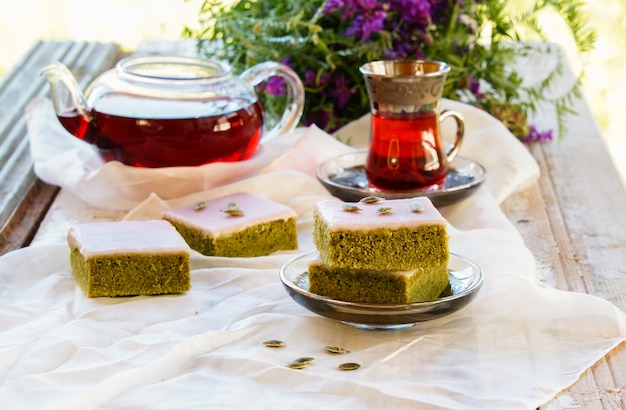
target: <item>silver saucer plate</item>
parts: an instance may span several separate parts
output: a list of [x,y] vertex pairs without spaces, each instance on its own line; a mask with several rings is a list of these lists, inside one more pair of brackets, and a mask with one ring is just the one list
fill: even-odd
[[330,159],[321,164],[317,171],[317,177],[320,181],[332,195],[348,202],[355,202],[366,196],[377,196],[389,199],[397,199],[410,198],[418,196],[428,196],[436,206],[443,206],[451,204],[469,196],[483,183],[486,177],[486,172],[483,166],[472,160],[458,156],[450,163],[445,184],[441,189],[427,190],[395,191],[383,191],[370,185],[365,174],[365,162],[367,154],[366,149],[352,153],[341,155]]
[[467,258],[451,253],[448,266],[450,281],[450,288],[436,300],[425,302],[395,305],[356,303],[332,299],[309,292],[308,271],[308,264],[319,257],[318,251],[314,250],[297,256],[289,260],[281,267],[279,275],[284,288],[295,302],[316,314],[348,324],[361,329],[378,330],[395,330],[409,328],[421,322],[432,320],[448,315],[459,310],[467,305],[475,296],[483,281],[483,273],[479,266]]

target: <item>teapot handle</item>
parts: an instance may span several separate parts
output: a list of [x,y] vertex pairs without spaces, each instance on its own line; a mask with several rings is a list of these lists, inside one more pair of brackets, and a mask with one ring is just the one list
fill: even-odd
[[241,74],[241,78],[253,87],[274,76],[278,76],[284,79],[286,84],[286,105],[285,110],[280,120],[271,130],[264,132],[261,141],[262,144],[279,135],[290,131],[296,127],[302,115],[304,107],[304,98],[305,94],[303,85],[297,74],[289,67],[283,64],[275,62],[265,62],[256,65],[246,70]]

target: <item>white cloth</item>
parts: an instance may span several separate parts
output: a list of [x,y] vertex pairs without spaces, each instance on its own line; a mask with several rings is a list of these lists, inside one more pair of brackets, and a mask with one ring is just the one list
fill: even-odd
[[[116,161],[104,163],[93,146],[74,137],[61,126],[56,117],[50,99],[36,98],[27,106],[26,114],[31,151],[37,176],[49,184],[59,186],[77,195],[91,206],[103,209],[128,211],[153,193],[164,199],[171,199],[223,185],[263,172],[266,166],[281,156],[281,165],[275,165],[274,169],[298,169],[314,175],[316,167],[322,160],[350,151],[350,147],[319,135],[328,136],[314,126],[307,129],[301,128],[276,138],[262,145],[254,156],[248,160],[234,163],[217,163],[196,167],[175,167],[150,169],[127,166]],[[443,107],[459,111],[465,118],[467,132],[459,154],[470,157],[492,171],[487,182],[499,203],[511,193],[511,189],[523,190],[535,181],[539,173],[537,165],[519,141],[515,139],[501,123],[483,111],[455,101],[443,100]],[[350,142],[353,147],[365,147],[369,136],[369,116],[364,116],[338,132],[337,139]],[[298,144],[294,150],[290,148],[307,132],[312,135]]]
[[[41,244],[0,256],[0,402],[6,407],[77,409],[102,408],[198,409],[202,408],[467,409],[534,409],[577,380],[581,373],[626,338],[626,315],[607,301],[588,295],[548,289],[535,281],[535,263],[519,234],[499,209],[498,202],[537,179],[537,167],[525,148],[490,118],[472,108],[460,106],[470,128],[461,153],[486,165],[488,182],[472,196],[441,210],[450,223],[451,250],[476,262],[484,271],[485,283],[469,306],[448,316],[396,332],[364,331],[315,315],[291,300],[278,280],[278,269],[289,257],[313,248],[311,237],[312,210],[316,201],[330,196],[311,173],[322,159],[350,149],[316,129],[300,130],[302,136],[291,149],[262,166],[262,173],[202,192],[189,192],[186,197],[165,200],[159,194],[148,195],[127,214],[128,219],[151,218],[164,208],[240,190],[255,192],[290,206],[298,213],[299,250],[254,258],[220,258],[192,254],[192,289],[184,295],[87,299],[77,287],[68,262],[68,246],[63,243]],[[285,364],[301,356],[313,356],[316,360],[304,370],[290,370]],[[351,350],[346,356],[329,356],[322,348],[334,344]],[[356,361],[363,367],[353,372],[339,372],[337,364]],[[284,349],[270,349],[262,345],[268,338],[286,341]]]

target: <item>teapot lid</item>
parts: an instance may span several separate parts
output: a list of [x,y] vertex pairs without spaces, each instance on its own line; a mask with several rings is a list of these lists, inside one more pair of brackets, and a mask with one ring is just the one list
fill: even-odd
[[152,81],[161,83],[165,81],[170,81],[177,82],[182,81],[189,82],[222,79],[226,76],[230,75],[231,69],[227,63],[220,61],[189,57],[166,55],[152,55],[148,56],[133,56],[122,59],[115,65],[119,75],[150,82]]

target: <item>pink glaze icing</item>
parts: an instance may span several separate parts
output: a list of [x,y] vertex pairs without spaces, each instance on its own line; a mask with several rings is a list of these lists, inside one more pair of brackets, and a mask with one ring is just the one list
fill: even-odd
[[[203,232],[212,237],[216,237],[240,231],[249,227],[277,220],[285,220],[298,217],[295,211],[284,205],[254,194],[246,192],[241,192],[205,201],[202,209],[196,209],[196,204],[167,210],[162,213],[163,217],[174,222],[178,222]],[[236,203],[239,210],[243,211],[243,216],[234,216],[221,212],[232,202]]]
[[[316,203],[315,213],[322,222],[332,230],[360,231],[381,228],[395,229],[416,227],[426,225],[446,225],[447,222],[427,197],[407,198],[409,199],[385,200],[374,203],[347,203],[335,200],[324,200]],[[418,202],[424,209],[420,212],[411,211],[411,202]],[[347,211],[343,209],[343,205],[357,205],[361,211]],[[385,214],[378,214],[377,210],[384,207],[391,207],[392,211]]]
[[87,223],[74,226],[68,231],[68,242],[70,246],[79,248],[81,254],[85,257],[101,255],[172,253],[190,252],[190,248],[173,226],[166,221],[158,220],[148,220],[146,221],[124,221]]

